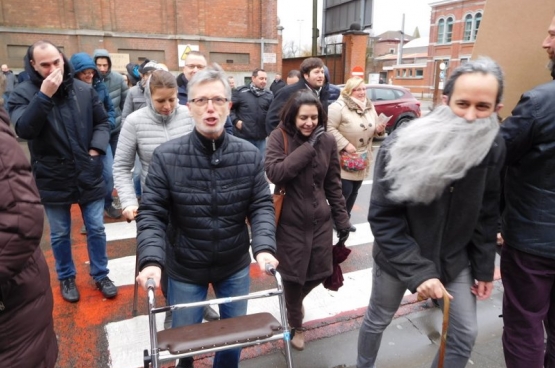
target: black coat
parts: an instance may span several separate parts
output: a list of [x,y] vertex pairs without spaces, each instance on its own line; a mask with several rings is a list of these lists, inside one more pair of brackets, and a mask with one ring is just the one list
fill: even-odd
[[[278,91],[271,104],[266,117],[266,132],[268,136],[280,123],[280,111],[290,97],[296,92],[300,90],[309,88],[304,78],[301,77],[297,83],[286,86]],[[319,97],[321,103],[327,115],[328,107],[329,89],[326,83],[321,89]]]
[[275,95],[280,89],[286,86],[286,84],[282,79],[278,80],[279,81],[274,80],[270,87],[270,91]]
[[[251,91],[249,86],[241,86],[234,91],[232,101],[233,102],[230,115],[234,128],[234,135],[241,138],[256,140],[262,140],[267,137],[265,125],[266,116],[271,103],[273,99],[272,93],[268,91],[264,91],[260,96],[257,96]],[[242,127],[240,130],[235,126],[240,119],[242,122]]]
[[500,172],[505,156],[505,146],[500,134],[496,137],[489,152],[481,163],[468,171],[464,178],[458,180],[445,189],[441,197],[427,205],[409,205],[396,203],[387,198],[390,182],[383,180],[389,146],[394,138],[394,134],[383,143],[376,158],[373,187],[368,218],[375,240],[373,250],[374,260],[384,271],[406,283],[409,290],[414,292],[421,283],[431,278],[438,278],[444,283],[448,283],[457,277],[463,269],[470,265],[473,278],[479,281],[492,281],[493,277],[500,191]]
[[505,243],[521,251],[543,257],[555,259],[555,103],[555,81],[539,86],[523,94],[518,104],[501,126],[501,133],[506,142],[507,147],[506,172],[504,190],[505,208],[503,213],[502,230]]
[[25,56],[25,67],[31,79],[19,84],[11,95],[8,105],[11,118],[19,137],[28,140],[33,172],[43,203],[86,203],[103,198],[105,190],[102,174],[102,156],[89,156],[88,150],[93,149],[104,155],[109,142],[110,134],[109,118],[97,94],[92,86],[73,78],[73,74],[69,63],[64,56],[64,79],[57,92],[50,98],[39,91],[44,78],[33,69],[27,56]]
[[[153,263],[166,267],[169,276],[183,282],[202,284],[223,280],[250,264],[249,246],[251,242],[245,218],[249,218],[252,234],[252,251],[254,256],[261,252],[275,253],[275,218],[272,197],[265,177],[260,153],[256,147],[242,139],[225,134],[216,142],[216,151],[211,150],[212,142],[195,132],[162,144],[154,151],[137,217],[139,265],[141,269]],[[169,243],[166,250],[166,239]]]

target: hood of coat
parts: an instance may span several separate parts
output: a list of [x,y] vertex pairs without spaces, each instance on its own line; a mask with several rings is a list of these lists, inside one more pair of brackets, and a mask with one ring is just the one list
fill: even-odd
[[[56,93],[57,96],[61,93],[66,93],[72,88],[73,84],[73,75],[74,75],[71,63],[68,60],[62,52],[62,57],[64,62],[63,81]],[[44,79],[34,68],[31,64],[31,48],[30,46],[24,58],[24,62],[25,70],[28,74],[29,78],[32,83],[40,88],[41,85]]]
[[110,55],[107,49],[97,49],[95,51],[94,49],[93,56],[94,62],[96,65],[96,60],[101,57],[107,59],[109,67],[107,72],[106,75],[107,76],[111,73],[112,63]]
[[344,101],[346,106],[351,110],[355,111],[359,114],[362,115],[373,108],[373,104],[367,97],[365,103],[365,107],[363,110],[360,105],[349,96],[344,96],[342,95],[338,98]]
[[158,113],[153,106],[152,97],[150,89],[150,76],[145,84],[144,88],[144,92],[146,103],[146,107],[149,111],[150,115],[152,116],[156,123],[165,124],[173,118],[176,114],[178,108],[181,106],[176,102],[177,104],[176,108],[168,115],[163,115]]
[[100,75],[96,67],[94,60],[86,53],[76,53],[70,58],[70,62],[72,66],[74,71],[73,76],[76,77],[77,73],[81,72],[87,69],[94,69],[93,84],[100,80]]

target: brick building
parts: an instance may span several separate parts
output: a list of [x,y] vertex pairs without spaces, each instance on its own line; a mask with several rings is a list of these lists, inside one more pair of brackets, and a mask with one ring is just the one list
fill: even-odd
[[[396,31],[387,32],[379,36],[384,42],[375,42],[372,72],[378,73],[387,82],[410,89],[418,97],[431,97],[434,93],[437,78],[438,93],[436,97],[441,95],[443,83],[453,69],[471,59],[474,47],[487,0],[441,0],[430,3],[431,11],[429,43],[427,47],[422,48],[425,44],[425,40],[419,39],[407,43],[403,49],[402,63],[399,63],[397,53],[400,34]],[[442,62],[445,66],[445,70],[441,71],[439,67]]]
[[[430,43],[428,53],[427,72],[425,76],[426,86],[432,93],[436,83],[441,91],[443,82],[449,75],[451,71],[463,63],[471,59],[473,50],[486,4],[486,0],[443,0],[431,3],[432,9],[430,31]],[[446,67],[444,71],[439,71],[439,65],[443,62]],[[436,82],[436,77],[440,78]]]
[[29,45],[40,39],[48,39],[60,47],[68,57],[77,52],[86,52],[90,54],[97,48],[103,48],[113,53],[129,55],[129,61],[136,62],[148,58],[163,62],[173,71],[181,70],[183,53],[190,49],[197,49],[214,62],[218,62],[225,70],[239,77],[249,76],[252,70],[262,65],[270,74],[281,70],[281,38],[278,34],[277,0],[213,0],[209,2],[200,0],[163,0],[159,1],[137,0],[76,0],[68,1],[46,0],[36,3],[26,3],[19,0],[0,0],[0,60],[15,69],[23,68],[23,57]]

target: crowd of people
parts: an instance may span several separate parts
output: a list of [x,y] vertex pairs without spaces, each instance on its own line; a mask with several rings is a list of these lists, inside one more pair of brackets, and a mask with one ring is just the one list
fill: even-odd
[[[164,64],[151,60],[128,67],[125,76],[113,70],[108,50],[66,56],[50,41],[38,41],[28,48],[24,61],[28,80],[18,83],[3,64],[0,87],[8,113],[0,106],[0,164],[3,217],[0,238],[0,325],[10,334],[0,333],[0,361],[18,368],[22,350],[35,361],[32,366],[54,368],[58,349],[52,319],[53,305],[48,266],[39,247],[43,226],[43,209],[48,220],[57,276],[63,300],[74,303],[80,300],[71,248],[71,206],[76,203],[81,209],[90,263],[90,275],[104,298],[115,298],[119,292],[109,276],[104,216],[137,222],[137,282],[144,287],[151,278],[163,291],[169,305],[205,301],[210,285],[218,298],[249,294],[251,253],[262,273],[271,265],[282,274],[292,347],[303,351],[305,344],[303,299],[333,273],[333,231],[343,243],[356,228],[349,219],[360,188],[375,163],[368,219],[374,239],[371,298],[359,333],[357,367],[375,368],[383,332],[390,323],[407,289],[424,299],[433,298],[443,309],[443,296],[451,298],[444,367],[466,368],[478,333],[476,302],[491,297],[497,238],[502,240],[501,270],[505,289],[503,347],[508,368],[555,367],[554,316],[555,258],[551,252],[555,236],[555,182],[552,175],[555,164],[555,105],[549,102],[555,94],[555,81],[526,92],[510,116],[500,125],[497,114],[503,106],[504,76],[497,62],[483,57],[454,68],[444,85],[442,106],[389,135],[373,160],[372,139],[386,132],[360,78],[350,77],[337,100],[328,106],[329,81],[321,58],[308,58],[283,81],[279,73],[268,89],[266,70],[255,68],[249,84],[240,86],[216,64],[209,66],[205,56],[195,50],[187,56],[182,73],[175,77]],[[210,308],[183,308],[168,315],[167,328],[246,315],[247,301],[221,304],[217,312]],[[241,348],[219,351],[214,358],[214,367],[238,367]],[[555,16],[542,46],[547,52],[555,79]],[[277,222],[269,182],[285,194],[281,215]],[[32,162],[27,162],[15,136],[27,140]],[[193,358],[180,359],[177,367],[193,367]],[[117,190],[121,210],[114,205],[113,188]],[[431,364],[438,366],[439,354]]]

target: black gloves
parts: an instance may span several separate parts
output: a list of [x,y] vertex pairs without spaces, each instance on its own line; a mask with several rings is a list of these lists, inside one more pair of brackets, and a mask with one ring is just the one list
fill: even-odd
[[321,126],[317,126],[316,128],[309,137],[308,139],[308,143],[310,143],[310,145],[314,147],[314,146],[318,141],[321,135],[325,132],[324,127],[320,125]]
[[348,238],[350,234],[350,231],[348,227],[347,229],[339,230],[337,230],[338,241],[337,245],[339,244],[344,245]]

